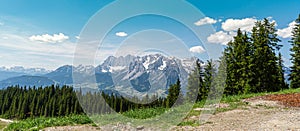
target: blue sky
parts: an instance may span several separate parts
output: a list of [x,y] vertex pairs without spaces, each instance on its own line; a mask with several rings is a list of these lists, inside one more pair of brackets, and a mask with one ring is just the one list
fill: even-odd
[[[286,65],[290,65],[289,58],[289,51],[290,45],[287,41],[290,39],[289,34],[289,30],[292,26],[291,22],[297,17],[300,12],[300,1],[296,0],[276,0],[272,1],[266,0],[234,0],[224,1],[218,0],[212,1],[188,0],[187,2],[194,6],[204,14],[197,17],[189,18],[195,22],[188,23],[195,26],[195,29],[207,33],[207,42],[201,44],[190,30],[181,23],[165,17],[159,16],[144,15],[126,20],[120,23],[109,31],[103,42],[98,54],[97,62],[100,63],[108,55],[114,54],[127,44],[129,48],[123,48],[127,51],[136,49],[138,47],[147,47],[147,42],[138,41],[139,38],[156,42],[157,48],[169,49],[171,53],[174,49],[165,47],[177,47],[176,42],[178,45],[178,50],[184,50],[187,55],[195,55],[204,59],[209,59],[208,52],[215,54],[219,53],[206,49],[217,45],[225,48],[227,42],[234,34],[237,26],[241,26],[246,32],[251,26],[253,21],[262,19],[267,17],[271,20],[276,22],[282,42],[284,46],[282,51]],[[109,5],[113,1],[103,0],[46,0],[42,1],[38,0],[2,0],[0,4],[0,66],[10,67],[19,65],[27,67],[43,67],[49,69],[54,69],[62,65],[73,63],[73,57],[77,42],[81,32],[89,20],[100,10]],[[172,13],[178,16],[192,17],[188,14],[185,9],[179,8],[173,8],[166,6],[166,10],[172,10]],[[118,13],[130,10],[120,8],[111,12],[111,16],[106,17],[117,17]],[[139,8],[135,6],[135,1],[130,0],[127,2],[130,9]],[[202,30],[203,27],[209,25],[215,28],[215,32]],[[158,1],[154,4],[161,5],[165,4]],[[186,49],[179,47],[183,44],[186,44]],[[165,45],[161,42],[169,41],[170,43]],[[162,38],[158,38],[157,34],[161,34]],[[186,50],[193,52],[189,54]],[[99,42],[94,43],[99,44]]]

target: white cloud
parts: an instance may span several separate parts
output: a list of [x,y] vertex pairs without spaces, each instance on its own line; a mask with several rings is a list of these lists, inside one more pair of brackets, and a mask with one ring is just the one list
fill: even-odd
[[[2,44],[0,46],[1,47],[9,49],[13,49],[25,52],[38,52],[48,54],[46,53],[53,54],[62,55],[67,54],[65,55],[73,56],[73,54],[76,44],[68,41],[61,44],[39,44],[32,42],[31,42],[26,38],[23,37],[23,36],[12,34],[5,34],[4,37],[8,38],[6,39],[0,39],[0,41]],[[11,44],[13,43],[19,43],[17,44]]]
[[228,45],[226,44],[234,38],[232,37],[236,34],[233,32],[228,32],[220,31],[218,32],[217,32],[213,34],[212,34],[207,38],[208,42],[218,44]]
[[76,39],[80,39],[80,37],[79,36],[75,36]]
[[118,32],[114,35],[121,37],[126,37],[128,34],[125,32]]
[[34,35],[28,38],[32,41],[36,41],[46,43],[59,43],[64,42],[64,41],[69,39],[70,38],[62,33],[58,33],[60,34],[55,34],[51,35],[47,34],[41,35]]
[[288,38],[292,36],[292,31],[295,26],[296,22],[292,21],[294,22],[289,23],[288,27],[282,29],[278,29],[277,33],[278,35],[279,36],[283,38]]
[[201,46],[193,46],[195,47],[191,47],[189,50],[190,52],[195,53],[199,53],[200,54],[205,52],[206,50]]
[[255,24],[255,22],[258,20],[254,18],[245,18],[243,19],[228,19],[224,22],[222,24],[222,29],[226,31],[234,31],[238,30],[239,27],[242,31],[245,31],[250,32]]
[[[0,32],[0,38],[4,37],[8,39],[0,39],[0,49],[1,55],[2,55],[6,56],[0,59],[2,59],[6,62],[0,63],[6,66],[15,65],[20,65],[28,67],[42,67],[52,69],[56,68],[61,65],[64,64],[72,64],[74,53],[76,46],[76,44],[69,41],[64,42],[60,44],[38,44],[40,43],[30,41],[27,37],[22,36],[22,34],[4,34]],[[51,64],[48,63],[50,62]]]
[[195,25],[199,26],[209,24],[214,24],[218,21],[211,18],[207,17],[206,17],[202,19],[201,19],[193,24],[195,24]]
[[5,24],[1,22],[0,21],[0,26],[3,26]]
[[273,26],[277,27],[278,26],[277,23],[273,18],[274,17],[269,16],[269,17],[266,18],[268,19],[270,23],[275,23],[275,25]]

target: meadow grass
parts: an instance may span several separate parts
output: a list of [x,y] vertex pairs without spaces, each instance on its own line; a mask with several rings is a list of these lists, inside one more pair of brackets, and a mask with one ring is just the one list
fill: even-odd
[[27,130],[39,130],[48,127],[58,126],[75,125],[86,124],[90,124],[93,122],[85,115],[69,115],[71,116],[57,117],[46,117],[30,118],[23,120],[17,121],[10,124],[4,129],[4,131],[9,130],[20,130],[18,131]]
[[155,116],[163,114],[168,109],[161,107],[157,108],[148,108],[142,109],[132,110],[122,113],[123,115],[131,118],[140,119],[145,119],[155,117]]

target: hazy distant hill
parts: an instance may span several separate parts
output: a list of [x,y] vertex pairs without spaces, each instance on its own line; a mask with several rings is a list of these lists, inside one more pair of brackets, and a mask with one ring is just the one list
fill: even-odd
[[0,81],[3,80],[14,77],[25,75],[31,75],[38,76],[46,74],[50,72],[50,71],[43,68],[25,68],[21,66],[17,66],[8,68],[2,67],[0,67]]
[[0,86],[4,88],[5,87],[13,85],[26,86],[37,86],[35,87],[50,85],[55,84],[55,81],[52,80],[46,77],[38,76],[33,76],[23,75],[25,76],[20,76],[11,78],[4,80],[0,81]]

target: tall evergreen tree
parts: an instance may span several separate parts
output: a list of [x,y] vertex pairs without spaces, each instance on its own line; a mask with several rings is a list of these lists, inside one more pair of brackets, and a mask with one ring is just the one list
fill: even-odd
[[254,48],[253,59],[252,57],[253,66],[252,70],[255,74],[254,79],[255,77],[255,86],[252,87],[254,92],[255,92],[278,91],[281,87],[278,86],[279,82],[280,83],[278,75],[279,75],[278,65],[277,64],[278,58],[275,53],[275,49],[279,47],[278,42],[280,41],[277,37],[275,26],[275,23],[270,23],[268,19],[263,19],[265,20],[256,22],[255,26],[252,31],[252,35],[251,37],[253,44]]
[[278,66],[279,74],[278,75],[279,85],[278,86],[282,88],[280,89],[287,89],[288,87],[287,83],[285,82],[284,71],[283,67],[284,67],[281,53],[279,51],[278,59],[279,57]]
[[202,88],[199,89],[200,94],[205,94],[200,96],[203,97],[200,99],[206,99],[209,91],[210,91],[211,87],[212,87],[212,83],[216,73],[215,65],[214,65],[212,60],[208,60],[206,66],[204,68],[204,73],[203,84]]
[[241,30],[239,29],[238,29],[237,34],[234,38],[233,41],[229,42],[224,54],[227,67],[227,77],[226,81],[225,94],[229,95],[234,94],[239,94],[249,92],[251,85],[253,73],[251,72],[251,68],[252,64],[250,63],[250,59],[252,55],[253,51],[253,49],[249,39],[246,33],[243,34]]
[[166,107],[169,108],[173,106],[179,97],[183,97],[179,95],[183,93],[181,93],[181,88],[180,81],[181,80],[177,79],[177,82],[169,87],[168,91],[168,95],[166,99],[167,100]]
[[292,37],[291,41],[292,47],[290,50],[292,52],[291,55],[292,56],[291,60],[292,64],[293,64],[291,68],[291,72],[289,80],[291,81],[290,83],[290,87],[293,88],[299,88],[300,86],[300,13],[298,17],[295,21],[295,26],[292,32]]
[[187,91],[186,98],[189,102],[194,102],[194,100],[199,101],[201,100],[201,95],[199,90],[202,86],[203,88],[203,72],[200,61],[198,58],[196,61],[194,70],[189,74],[188,81]]

